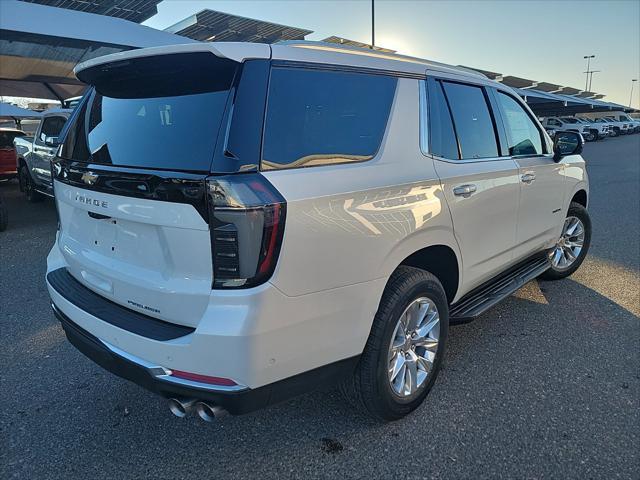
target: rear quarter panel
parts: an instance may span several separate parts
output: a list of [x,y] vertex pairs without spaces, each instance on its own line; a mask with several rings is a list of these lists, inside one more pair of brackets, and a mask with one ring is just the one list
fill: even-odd
[[[457,251],[452,230],[451,219],[432,160],[421,153],[419,138],[419,80],[399,78],[396,95],[384,139],[378,153],[372,160],[361,163],[264,172],[266,176],[287,200],[287,217],[281,257],[271,282],[287,296],[297,296],[387,278],[404,259],[415,251],[430,245],[445,244]],[[372,294],[375,312],[385,282],[375,282],[378,286]]]

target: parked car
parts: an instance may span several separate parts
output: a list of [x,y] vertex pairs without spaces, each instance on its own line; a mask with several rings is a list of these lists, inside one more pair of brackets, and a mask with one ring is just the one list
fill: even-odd
[[77,77],[91,88],[72,116],[53,166],[59,229],[47,262],[46,280],[54,311],[71,343],[101,366],[167,398],[172,412],[181,417],[194,410],[206,421],[226,412],[240,415],[328,383],[339,383],[348,398],[378,419],[395,420],[418,408],[434,383],[444,357],[449,323],[470,321],[535,277],[556,280],[573,274],[585,258],[591,241],[587,174],[581,152],[584,139],[577,132],[558,132],[552,143],[525,103],[511,88],[464,69],[393,55],[309,42],[283,44],[205,43],[135,50],[93,59],[76,67]]
[[589,119],[592,123],[604,126],[606,130],[607,136],[615,136],[617,135],[613,128],[613,123],[612,123],[607,120],[603,118],[596,118],[594,119]]
[[627,115],[618,113],[610,117],[617,121],[626,123],[628,126],[628,133],[635,133],[640,132],[640,120],[634,119]]
[[586,118],[582,118],[574,117],[578,122],[583,124],[589,126],[592,138],[596,141],[607,137],[609,128],[608,124],[598,123],[593,120]]
[[630,123],[621,121],[611,116],[607,116],[603,118],[610,124],[615,136],[623,135],[629,133],[630,133]]
[[551,128],[557,131],[571,131],[579,133],[588,141],[594,140],[594,136],[591,132],[590,126],[577,121],[574,117],[547,117],[543,119],[542,123],[545,128]]
[[0,180],[8,180],[13,178],[17,175],[16,164],[16,152],[14,144],[14,139],[18,137],[24,137],[25,133],[19,129],[5,128],[0,128]]
[[56,108],[45,111],[34,137],[28,137],[16,138],[14,142],[18,156],[14,161],[18,172],[21,191],[25,193],[27,200],[31,202],[37,202],[42,200],[44,195],[49,196],[53,195],[50,163],[58,147],[58,137],[72,110]]

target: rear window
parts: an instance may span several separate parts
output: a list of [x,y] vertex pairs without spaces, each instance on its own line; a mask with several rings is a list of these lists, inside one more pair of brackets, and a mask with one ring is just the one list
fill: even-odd
[[93,86],[94,90],[75,117],[64,142],[60,156],[77,161],[131,167],[191,171],[209,171],[227,99],[238,64],[205,52],[148,57],[99,66],[80,72],[79,78]]
[[430,120],[429,124],[431,144],[431,152],[437,156],[449,159],[459,159],[458,145],[448,105],[442,90],[442,86],[440,82],[433,82],[430,86],[429,96],[430,112]]
[[371,74],[277,67],[272,70],[268,96],[262,160],[262,170],[313,166],[369,160],[376,154],[383,138],[395,92],[397,79],[389,76]]
[[498,150],[493,123],[487,102],[482,87],[443,82],[444,87],[453,118],[461,153],[463,159],[474,159],[498,157]]

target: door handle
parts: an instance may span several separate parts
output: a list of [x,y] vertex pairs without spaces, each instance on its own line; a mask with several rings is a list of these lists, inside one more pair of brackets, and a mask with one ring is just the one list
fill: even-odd
[[475,193],[477,189],[476,185],[470,184],[464,184],[466,185],[461,185],[454,188],[453,192],[455,196],[461,196],[465,198],[471,197],[470,196],[474,193]]
[[536,176],[534,173],[526,173],[521,176],[521,180],[523,183],[530,184],[535,180]]

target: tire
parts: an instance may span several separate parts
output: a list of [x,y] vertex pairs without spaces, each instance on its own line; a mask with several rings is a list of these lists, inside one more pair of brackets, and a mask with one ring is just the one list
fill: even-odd
[[[402,418],[420,406],[435,382],[443,360],[448,332],[448,301],[442,285],[434,275],[421,269],[401,266],[392,274],[383,294],[369,337],[353,377],[342,385],[342,390],[348,401],[377,419],[391,421]],[[406,311],[414,308],[419,328],[414,329],[415,337],[410,336],[401,326],[400,321]],[[416,386],[414,393],[396,392],[394,388],[404,389]],[[410,345],[413,341],[426,343],[430,342],[430,347]],[[400,361],[406,370],[402,373],[402,368],[390,369],[392,361],[396,368]],[[430,364],[423,358],[428,356],[431,362],[428,372],[423,368]],[[438,324],[433,316],[433,307],[439,318]],[[392,372],[396,372],[395,383],[391,380]],[[417,335],[421,330],[428,333],[424,336]],[[394,347],[393,342],[397,344],[399,339],[402,346]],[[438,326],[429,329],[428,324]],[[415,383],[405,379],[416,379]],[[422,360],[412,361],[420,356]],[[398,353],[392,356],[391,351]]]
[[[559,246],[552,248],[549,253],[551,268],[539,277],[545,280],[557,280],[565,278],[571,275],[580,267],[588,252],[590,245],[592,225],[588,212],[585,207],[577,203],[572,202],[568,211],[566,219],[563,228],[563,233],[560,240],[569,240],[574,244],[580,241],[580,236],[576,234],[578,228],[568,233],[573,235],[566,235],[565,231],[572,220],[569,219],[578,219],[582,225],[584,234],[582,240],[582,245],[577,255],[575,255],[576,247],[565,246],[563,250],[566,252],[569,248],[576,258],[566,265],[562,265],[562,259],[559,264],[554,261],[554,256],[558,255]],[[567,259],[568,255],[561,253],[563,259]]]
[[43,195],[35,190],[35,186],[30,174],[26,166],[22,166],[20,169],[19,176],[20,188],[25,194],[27,201],[31,203],[37,203],[43,200]]
[[3,201],[1,197],[0,199],[0,232],[5,231],[8,225],[8,212],[6,206]]

